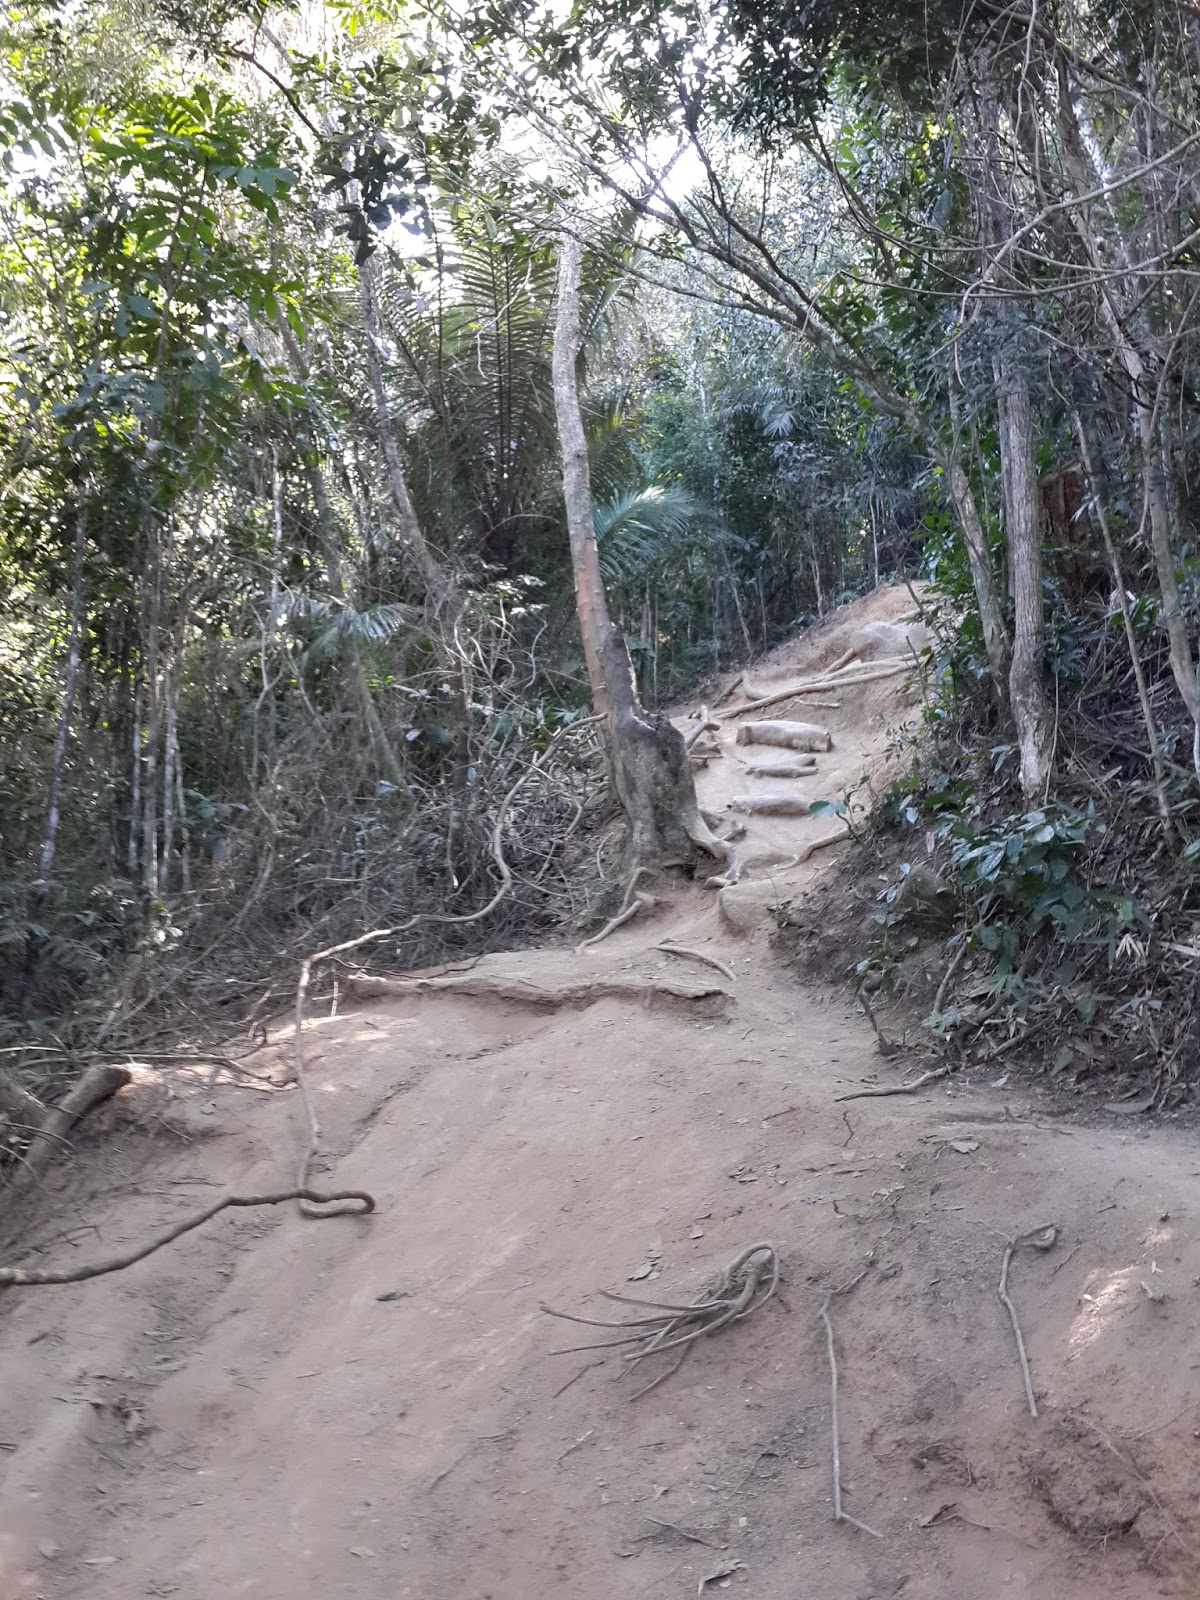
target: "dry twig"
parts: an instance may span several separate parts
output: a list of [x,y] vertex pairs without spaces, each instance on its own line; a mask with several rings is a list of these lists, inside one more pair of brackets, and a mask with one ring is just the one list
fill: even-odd
[[653,1315],[610,1322],[556,1310],[543,1303],[540,1310],[549,1315],[580,1324],[617,1330],[621,1337],[550,1352],[555,1354],[638,1345],[623,1358],[633,1365],[652,1355],[675,1350],[680,1352],[676,1361],[656,1378],[629,1397],[634,1400],[651,1391],[677,1370],[697,1340],[749,1315],[777,1293],[780,1271],[777,1252],[770,1243],[759,1243],[746,1248],[687,1305],[637,1300],[611,1293],[605,1297],[657,1313]]
[[1051,1250],[1058,1239],[1057,1225],[1046,1224],[1010,1239],[1004,1253],[997,1296],[1008,1312],[1015,1336],[1029,1411],[1032,1418],[1037,1419],[1038,1413],[1027,1353],[1016,1309],[1008,1293],[1008,1275],[1013,1256],[1018,1249],[1027,1245],[1042,1251]]
[[945,1065],[922,1073],[917,1079],[899,1084],[872,1088],[865,1088],[846,1095],[835,1097],[835,1104],[865,1098],[875,1098],[914,1093],[929,1083],[950,1075],[951,1068]]
[[822,1305],[820,1315],[824,1324],[831,1381],[831,1447],[834,1518],[835,1522],[844,1522],[876,1538],[882,1538],[881,1534],[845,1511],[842,1502],[840,1446],[840,1434],[838,1416],[838,1372],[830,1310],[833,1299],[851,1292],[869,1271],[870,1264],[846,1284],[830,1291]]

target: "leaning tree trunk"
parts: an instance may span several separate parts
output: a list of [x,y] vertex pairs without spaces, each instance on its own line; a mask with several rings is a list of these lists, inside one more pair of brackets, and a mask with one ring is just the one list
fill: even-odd
[[596,541],[586,441],[579,401],[576,370],[580,339],[580,287],[583,246],[569,233],[560,247],[558,300],[553,352],[553,386],[562,460],[564,497],[575,584],[577,614],[595,711],[605,718],[615,786],[630,823],[630,859],[636,865],[690,858],[692,844],[723,860],[728,856],[727,848],[711,834],[700,817],[684,737],[667,718],[647,712],[640,701],[624,636],[609,618]]

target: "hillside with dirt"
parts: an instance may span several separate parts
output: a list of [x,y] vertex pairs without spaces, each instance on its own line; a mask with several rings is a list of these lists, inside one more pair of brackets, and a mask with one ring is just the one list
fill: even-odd
[[[842,816],[746,808],[746,798],[828,800],[886,785],[894,738],[916,713],[914,676],[884,648],[913,605],[905,590],[883,589],[839,613],[676,719],[695,741],[699,805],[736,855],[714,887],[665,874],[641,887],[655,901],[593,946],[526,949],[420,975],[354,977],[351,955],[303,1028],[303,1082],[321,1129],[311,1182],[371,1193],[373,1213],[312,1220],[288,1205],[225,1213],[126,1270],[74,1285],[0,1289],[0,1600],[338,1596],[338,1600],[684,1597],[725,1590],[759,1600],[961,1600],[962,1596],[1129,1600],[1194,1594],[1200,1575],[1197,1287],[1200,1277],[1200,1166],[1191,1134],[1113,1112],[1085,1122],[1022,1075],[1020,1054],[898,1094],[910,1061],[884,1057],[850,994],[798,979],[772,950],[773,911],[842,868]],[[281,1015],[263,1046],[229,1061],[130,1062],[134,1081],[81,1125],[73,1156],[4,1219],[10,1265],[71,1268],[128,1250],[220,1198],[288,1188],[312,1131],[293,1073],[292,1020]],[[693,1315],[705,1285],[757,1243],[773,1247],[780,1281],[750,1283],[746,1314],[674,1348],[642,1352],[660,1323]],[[748,771],[782,751],[737,741],[746,722],[803,717],[829,730],[811,773],[785,778]],[[801,677],[826,685],[762,706]]]

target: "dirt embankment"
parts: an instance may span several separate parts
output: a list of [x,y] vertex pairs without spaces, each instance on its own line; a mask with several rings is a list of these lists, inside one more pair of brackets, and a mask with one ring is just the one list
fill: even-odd
[[[375,1215],[315,1222],[282,1211],[223,1216],[133,1268],[86,1284],[0,1294],[0,1600],[245,1596],[264,1600],[695,1596],[705,1578],[758,1600],[1004,1597],[1129,1600],[1193,1594],[1200,1579],[1196,1285],[1200,1278],[1200,1162],[1189,1137],[1114,1117],[1101,1127],[1071,1123],[1006,1072],[955,1077],[911,1097],[837,1099],[900,1076],[842,995],[796,981],[770,954],[769,909],[836,865],[841,846],[784,866],[832,818],[764,818],[731,811],[736,717],[698,781],[708,810],[745,826],[744,853],[782,851],[783,861],[751,863],[734,891],[685,890],[587,953],[558,949],[488,958],[470,971],[474,989],[392,990],[311,1019],[307,1070],[324,1129],[321,1180],[374,1193]],[[134,1084],[83,1130],[77,1159],[49,1179],[36,1214],[9,1217],[27,1264],[85,1261],[135,1242],[222,1193],[287,1186],[307,1130],[287,1071],[287,1027],[253,1062],[262,1084],[203,1067],[139,1067]],[[653,1364],[622,1374],[621,1348],[556,1353],[609,1335],[545,1316],[541,1304],[612,1321],[631,1310],[597,1294],[689,1301],[708,1275],[759,1239],[775,1244],[785,1275],[777,1298],[698,1345],[678,1373],[636,1401]],[[885,761],[890,730],[913,713],[901,677],[824,696],[835,749],[787,790],[830,799]],[[839,628],[895,619],[908,597],[887,590],[751,676],[758,690],[837,660]],[[1012,1322],[997,1293],[1008,1239],[1050,1222],[1059,1230],[1052,1250],[1018,1249],[1008,1272],[1040,1416],[1029,1415]],[[831,1301],[844,1510],[881,1537],[833,1520],[826,1295],[858,1278]],[[659,949],[664,941],[705,953],[735,975]]]

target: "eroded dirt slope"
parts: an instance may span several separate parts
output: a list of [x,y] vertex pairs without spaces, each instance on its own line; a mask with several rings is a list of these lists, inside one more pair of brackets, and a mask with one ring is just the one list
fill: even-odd
[[[125,1273],[70,1287],[9,1292],[0,1302],[0,1597],[297,1600],[694,1596],[706,1574],[755,1600],[1004,1597],[1074,1600],[1195,1594],[1200,1572],[1197,1496],[1200,1155],[1190,1137],[1113,1116],[1108,1126],[1073,1125],[1010,1077],[954,1079],[914,1096],[838,1103],[836,1096],[899,1076],[842,996],[797,985],[772,962],[763,925],[741,934],[699,888],[584,954],[562,949],[494,957],[471,969],[538,990],[533,1004],[441,993],[392,995],[311,1021],[307,1068],[325,1129],[322,1181],[371,1189],[379,1206],[371,1218],[303,1221],[290,1209],[223,1217]],[[306,1133],[281,1044],[252,1058],[275,1082],[257,1086],[199,1069],[139,1073],[137,1084],[86,1128],[77,1162],[50,1179],[23,1260],[85,1261],[142,1238],[221,1193],[287,1185]],[[602,1318],[620,1312],[598,1290],[674,1301],[758,1238],[778,1246],[786,1278],[778,1300],[699,1347],[678,1374],[640,1400],[610,1352],[553,1354],[603,1334],[545,1316],[541,1303]],[[827,713],[848,781],[879,763],[910,702],[895,681]],[[1006,1238],[1048,1221],[1061,1230],[1053,1251],[1018,1253],[1011,1276],[1042,1415],[1028,1417],[1012,1329],[996,1292]],[[830,1387],[821,1300],[865,1268],[857,1288],[834,1302],[845,1506],[879,1537],[831,1521]],[[652,993],[548,1005],[548,994],[586,976],[729,991],[699,999]],[[820,664],[838,626],[903,608],[893,590],[756,676],[761,682]],[[764,850],[829,828],[829,818],[760,824]],[[837,871],[837,848],[776,877],[776,897],[793,895],[812,871]],[[735,980],[654,947],[668,937],[726,962]],[[719,813],[727,779],[719,761],[699,776],[703,801]]]

